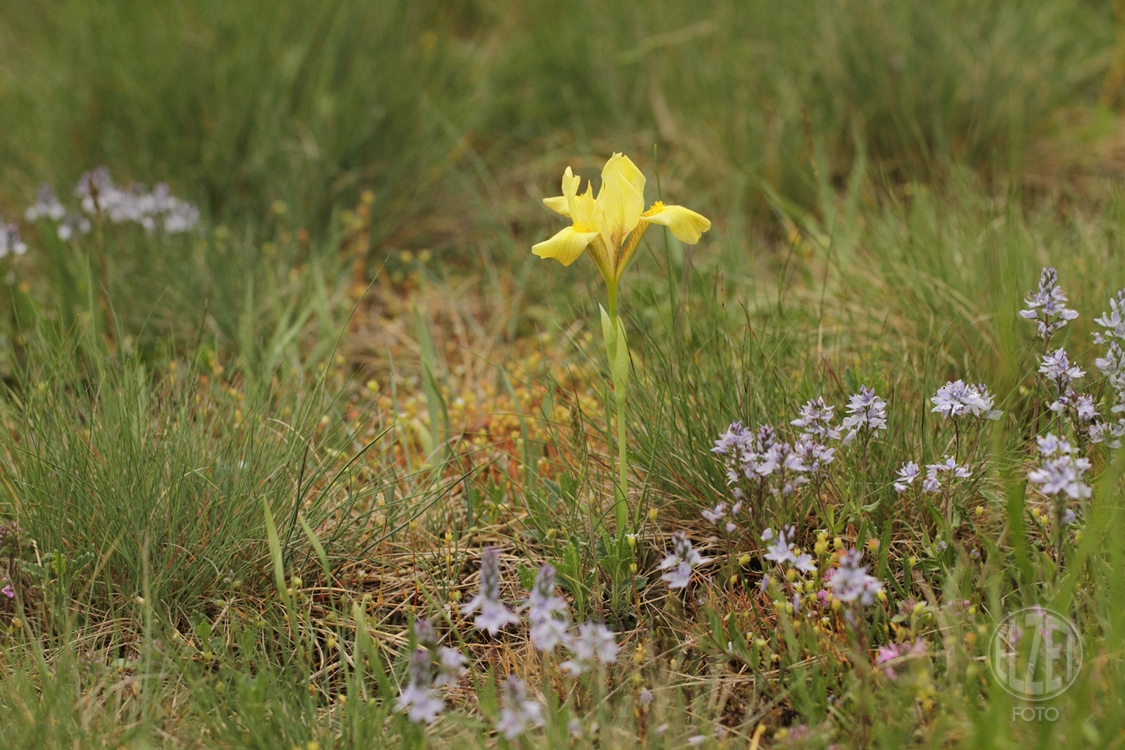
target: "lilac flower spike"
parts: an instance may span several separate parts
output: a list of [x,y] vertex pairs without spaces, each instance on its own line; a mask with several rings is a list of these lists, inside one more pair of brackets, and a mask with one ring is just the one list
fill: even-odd
[[417,650],[411,654],[408,686],[401,691],[396,703],[396,709],[400,711],[408,711],[409,719],[413,722],[433,723],[444,707],[444,702],[435,695],[431,687],[431,656],[425,651]]
[[919,465],[913,462],[906,462],[898,471],[898,478],[893,485],[896,492],[901,493],[905,492],[909,486],[913,484],[914,480],[920,476],[920,469]]
[[465,616],[479,610],[479,615],[474,619],[474,624],[478,629],[485,630],[494,635],[508,625],[518,623],[520,619],[504,605],[500,598],[500,550],[494,546],[483,549],[482,556],[480,578],[481,582],[480,593],[460,610]]
[[531,626],[530,635],[533,645],[540,650],[550,653],[557,645],[564,645],[569,642],[567,613],[568,609],[566,602],[560,597],[555,596],[556,578],[556,570],[548,564],[544,564],[539,571],[526,605]]
[[419,646],[425,649],[429,654],[432,661],[436,659],[439,669],[439,674],[433,685],[439,687],[456,685],[467,670],[468,659],[459,651],[452,648],[439,646],[439,638],[436,630],[427,619],[420,618],[414,622],[414,632]]
[[668,583],[670,589],[681,589],[687,587],[692,573],[695,568],[709,561],[709,558],[702,557],[699,552],[693,549],[691,542],[683,532],[674,532],[673,537],[673,551],[660,563],[660,570],[669,571],[662,575],[662,580]]
[[[794,553],[794,544],[787,540],[787,532],[792,536],[792,528],[779,531],[776,536],[776,540],[773,544],[767,545],[768,552],[764,555],[765,559],[773,561],[779,564],[796,561],[797,557]],[[774,533],[772,529],[767,528],[762,535],[762,540],[767,542],[774,539]]]
[[1037,321],[1038,335],[1046,344],[1056,332],[1078,316],[1077,312],[1066,307],[1067,298],[1058,283],[1058,272],[1052,267],[1044,267],[1042,271],[1038,289],[1024,301],[1028,308],[1018,313],[1025,319]]
[[1072,365],[1065,349],[1060,348],[1053,352],[1044,355],[1038,371],[1055,383],[1061,394],[1076,380],[1081,378],[1086,374],[1076,365]]
[[875,578],[867,574],[867,567],[861,565],[862,558],[860,553],[854,549],[842,554],[839,567],[827,584],[836,598],[845,603],[857,601],[863,606],[867,606],[873,603],[875,597],[883,588],[883,584]]
[[438,676],[434,683],[438,687],[456,685],[464,675],[468,673],[468,660],[459,650],[447,647],[439,647],[437,652],[439,672]]
[[42,217],[57,221],[62,220],[66,214],[66,210],[57,197],[52,187],[45,183],[38,188],[36,202],[25,210],[26,221],[33,222]]
[[543,725],[542,706],[536,701],[528,699],[524,683],[515,676],[511,674],[502,685],[503,703],[496,729],[500,733],[508,740],[513,740],[522,735],[531,728]]
[[150,191],[146,191],[143,186],[136,184],[124,189],[114,184],[108,169],[104,166],[82,175],[75,189],[75,194],[80,200],[82,209],[88,214],[100,213],[114,223],[133,222],[141,225],[148,231],[154,231],[159,224],[167,234],[186,233],[198,224],[201,215],[196,207],[173,196],[168,186],[164,184],[158,184]]
[[1099,317],[1094,321],[1107,330],[1103,333],[1095,333],[1094,338],[1096,343],[1103,344],[1107,343],[1109,339],[1125,340],[1125,288],[1117,293],[1116,297],[1110,299],[1110,310]]
[[941,414],[946,418],[957,418],[966,414],[993,420],[997,419],[1002,415],[1002,411],[993,409],[995,399],[983,384],[967,385],[961,379],[942,386],[931,399],[935,407],[930,411]]
[[0,217],[0,259],[10,254],[17,255],[23,255],[27,250],[27,245],[21,240],[19,231],[17,225],[13,223],[5,224],[2,217]]
[[941,490],[941,474],[950,474],[955,478],[967,478],[971,476],[971,471],[966,467],[958,465],[953,458],[947,457],[944,461],[926,466],[927,474],[922,484],[923,492],[934,493]]
[[724,516],[728,506],[723,502],[719,502],[714,508],[706,509],[701,512],[701,515],[713,525],[716,525]]
[[1090,461],[1084,458],[1075,456],[1075,450],[1068,442],[1060,440],[1052,433],[1038,439],[1039,451],[1044,460],[1040,467],[1029,472],[1028,479],[1039,486],[1039,491],[1046,496],[1064,496],[1070,499],[1080,499],[1089,498],[1092,494],[1092,488],[1083,481],[1084,474],[1092,467]]
[[578,633],[567,647],[574,657],[559,666],[575,675],[581,674],[597,664],[610,664],[616,662],[619,649],[614,633],[602,623],[582,623],[578,628]]
[[877,396],[874,390],[861,385],[860,392],[850,397],[847,409],[849,416],[844,419],[841,428],[849,431],[844,440],[845,444],[851,443],[861,430],[866,431],[869,435],[881,430],[885,431],[887,427],[886,412],[886,402]]
[[832,427],[833,412],[835,407],[827,404],[821,396],[814,400],[810,400],[801,408],[799,418],[791,421],[792,425],[801,428],[805,434],[822,439],[839,439],[841,433],[839,428]]

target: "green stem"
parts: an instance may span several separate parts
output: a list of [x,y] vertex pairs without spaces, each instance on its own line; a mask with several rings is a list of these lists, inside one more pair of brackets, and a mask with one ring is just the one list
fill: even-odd
[[[617,409],[618,479],[615,489],[614,512],[618,535],[624,535],[630,527],[627,499],[627,464],[625,418],[625,387],[614,378],[614,391]],[[612,284],[607,284],[608,296],[608,315],[613,324],[617,326],[617,286]],[[614,370],[614,362],[609,362],[611,374]],[[626,346],[625,341],[619,341],[617,346]]]
[[629,526],[629,518],[627,500],[627,473],[625,419],[625,402],[624,391],[616,396],[617,406],[617,428],[619,477],[615,503],[615,518],[619,535],[626,533]]

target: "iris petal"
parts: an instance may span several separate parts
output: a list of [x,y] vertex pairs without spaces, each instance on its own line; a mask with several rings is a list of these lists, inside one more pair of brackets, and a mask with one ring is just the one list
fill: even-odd
[[561,230],[551,238],[533,246],[532,250],[535,255],[545,258],[554,258],[566,266],[574,262],[598,236],[598,232],[581,232],[570,226]]
[[680,206],[672,205],[667,206],[657,203],[643,216],[643,220],[650,223],[666,226],[678,240],[687,244],[696,244],[700,239],[702,233],[710,229],[712,223],[707,218],[689,209]]
[[568,198],[565,196],[556,196],[543,199],[544,205],[555,212],[567,217],[571,216]]

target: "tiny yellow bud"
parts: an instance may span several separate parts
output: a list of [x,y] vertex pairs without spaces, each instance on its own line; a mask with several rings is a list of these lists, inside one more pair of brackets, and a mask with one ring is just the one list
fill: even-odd
[[753,640],[753,645],[759,649],[763,648],[768,644],[765,640],[759,637]]
[[882,601],[886,601],[886,594],[884,590],[879,590],[876,595],[879,600]]
[[791,568],[786,571],[786,576],[787,580],[792,581],[796,578],[796,570]]
[[975,510],[975,513],[978,517],[983,515],[984,511],[984,510],[983,506],[977,506]]
[[833,539],[833,545],[836,550],[840,550],[844,547],[844,543],[842,539],[838,536]]
[[967,613],[971,616],[975,615],[977,611],[977,609],[975,605],[974,606],[970,606],[967,611]]
[[634,549],[636,545],[636,536],[633,534],[628,534],[626,538],[628,545],[631,549]]
[[749,564],[751,557],[749,554],[743,554],[738,560],[738,564],[741,566],[745,566]]
[[908,559],[910,565],[912,566],[916,564],[917,562],[917,557],[913,555],[911,555]]
[[656,521],[658,516],[658,508],[651,508],[648,513],[648,517],[650,521]]
[[878,551],[880,544],[879,539],[873,538],[868,541],[866,546],[870,552],[874,553]]
[[729,583],[732,587],[733,586],[737,584],[739,580],[739,576],[737,574],[733,574],[730,578]]
[[638,570],[638,567],[636,563],[631,563],[630,566],[630,571],[632,574],[636,574]]

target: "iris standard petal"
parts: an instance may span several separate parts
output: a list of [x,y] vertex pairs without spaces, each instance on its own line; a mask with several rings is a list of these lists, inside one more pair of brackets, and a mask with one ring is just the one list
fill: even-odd
[[702,233],[709,230],[711,226],[710,220],[694,211],[680,206],[672,205],[666,206],[658,202],[643,215],[643,220],[650,223],[666,226],[678,240],[687,244],[696,244],[700,239]]
[[616,255],[619,251],[625,238],[638,224],[643,210],[643,194],[637,191],[635,186],[621,170],[605,170],[603,174],[602,186],[597,198],[597,212],[598,227],[608,248]]
[[532,250],[535,255],[544,258],[554,258],[566,266],[574,262],[598,236],[598,232],[581,232],[571,226],[563,229],[551,238],[533,246]]
[[612,174],[619,174],[628,182],[637,193],[643,196],[646,180],[643,174],[628,157],[620,153],[614,153],[603,168],[602,174],[603,182]]

